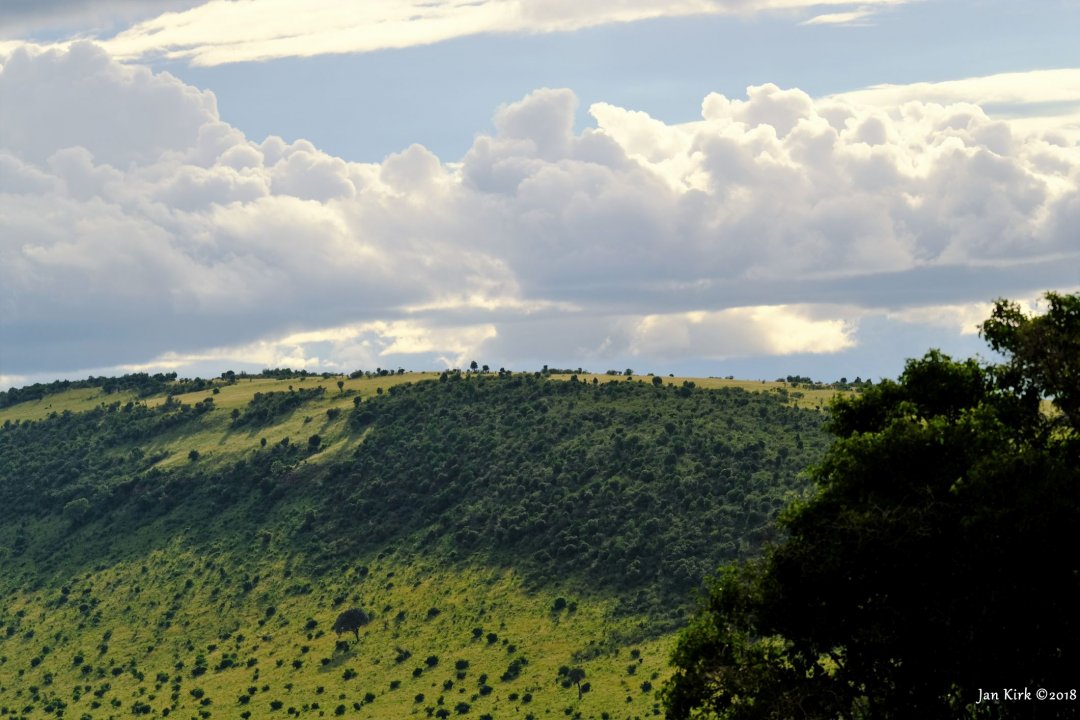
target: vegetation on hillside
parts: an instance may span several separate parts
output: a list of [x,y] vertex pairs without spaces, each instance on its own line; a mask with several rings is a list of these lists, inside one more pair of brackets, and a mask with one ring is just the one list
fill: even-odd
[[[663,639],[702,575],[720,560],[750,555],[771,533],[774,512],[807,486],[800,470],[825,450],[822,413],[790,406],[780,394],[640,381],[634,377],[595,383],[520,374],[484,372],[416,383],[399,373],[345,380],[325,390],[309,376],[224,377],[199,387],[178,383],[140,399],[138,386],[91,397],[92,387],[60,389],[5,409],[0,448],[0,713],[20,717],[123,717],[140,714],[230,718],[298,715],[534,717],[552,711],[596,717],[654,715],[666,652]],[[338,622],[352,609],[370,619],[364,626]]]
[[363,548],[419,533],[426,547],[441,543],[463,556],[474,552],[530,572],[539,581],[586,577],[591,586],[622,590],[629,608],[681,607],[704,575],[723,561],[752,554],[773,533],[772,518],[806,483],[800,472],[825,449],[820,414],[790,407],[774,396],[731,389],[701,391],[688,384],[676,388],[627,382],[606,383],[556,382],[527,375],[500,377],[449,375],[441,382],[396,386],[385,396],[358,406],[348,419],[356,430],[368,432],[353,456],[330,471],[326,505],[318,512],[325,544],[339,557],[342,547]]

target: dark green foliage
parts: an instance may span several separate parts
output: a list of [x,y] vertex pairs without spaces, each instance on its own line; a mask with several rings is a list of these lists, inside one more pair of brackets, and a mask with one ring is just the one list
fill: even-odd
[[502,675],[500,679],[505,682],[508,682],[518,678],[528,661],[523,657],[519,657],[511,661],[507,669]]
[[571,667],[563,665],[558,669],[557,678],[565,689],[573,686],[577,686],[578,692],[578,698],[580,699],[583,693],[587,691],[582,684],[586,676],[585,670],[579,666]]
[[[1000,302],[982,332],[1006,361],[988,366],[973,361],[955,362],[935,350],[908,365],[898,382],[886,381],[866,389],[860,397],[834,402],[831,427],[838,439],[814,473],[821,491],[810,501],[794,505],[782,520],[790,535],[760,563],[726,569],[712,584],[706,605],[682,637],[674,657],[677,673],[665,691],[669,718],[693,717],[698,711],[724,718],[999,718],[1080,716],[1080,704],[1040,707],[1028,702],[976,703],[978,690],[1072,688],[1080,661],[1080,563],[1072,548],[1080,521],[1080,430],[1072,404],[1080,394],[1080,296],[1050,296],[1050,313],[1030,320],[1009,303]],[[1042,397],[1052,399],[1057,411],[1047,414],[1039,408]]]
[[84,497],[80,497],[66,503],[63,507],[63,515],[74,523],[82,522],[90,511],[91,507],[90,501]]
[[1005,301],[997,303],[991,317],[983,326],[983,336],[994,350],[1007,355],[1009,361],[993,368],[997,385],[1008,389],[1023,401],[1027,410],[1041,397],[1052,397],[1066,424],[1074,428],[1080,427],[1080,294],[1065,295],[1047,292],[1048,312],[1033,319],[1025,317],[1016,304]]
[[370,622],[371,618],[366,612],[359,608],[351,608],[340,614],[333,625],[332,630],[338,635],[349,632],[353,632],[357,641],[359,638],[359,630]]
[[448,374],[444,382],[398,385],[387,395],[362,404],[349,417],[354,427],[371,427],[355,458],[335,471],[336,487],[321,515],[327,541],[356,543],[356,552],[416,533],[452,538],[457,553],[484,552],[531,570],[538,580],[579,576],[620,589],[653,588],[642,601],[680,603],[706,572],[721,562],[748,555],[773,533],[771,521],[790,493],[806,486],[799,472],[819,456],[825,445],[820,414],[787,406],[775,397],[732,389],[707,391],[688,386],[676,389],[623,381],[593,386],[534,377]]
[[258,428],[273,424],[294,411],[306,402],[321,397],[325,394],[325,388],[321,386],[311,388],[303,388],[281,392],[255,393],[252,400],[241,414],[234,419],[234,426],[239,427],[247,427]]
[[158,471],[149,469],[164,456],[144,453],[137,445],[195,422],[209,408],[201,403],[193,406],[170,400],[153,408],[135,403],[100,406],[88,412],[53,414],[39,421],[17,423],[0,430],[0,521],[4,524],[16,518],[61,512],[66,504],[76,499],[85,499],[89,503],[80,510],[80,520],[92,516],[103,506],[114,507],[136,493],[140,511],[151,509],[163,498],[159,493],[136,492]]
[[88,388],[100,388],[106,395],[122,392],[132,392],[141,397],[167,393],[178,394],[200,391],[210,386],[210,381],[199,378],[191,379],[177,379],[177,372],[152,374],[137,373],[116,377],[90,377],[85,380],[60,380],[49,383],[40,383],[20,388],[13,388],[5,392],[0,392],[0,408],[7,407],[18,403],[42,399],[49,395],[73,389]]

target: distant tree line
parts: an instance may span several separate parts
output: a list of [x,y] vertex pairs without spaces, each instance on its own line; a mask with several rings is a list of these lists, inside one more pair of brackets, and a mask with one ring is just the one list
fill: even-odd
[[92,388],[99,388],[107,394],[123,392],[132,392],[141,397],[167,393],[176,394],[200,391],[210,386],[211,382],[200,378],[190,379],[178,379],[176,372],[151,374],[141,373],[128,374],[117,377],[97,377],[91,376],[84,380],[59,380],[48,383],[37,383],[23,387],[0,392],[0,408],[12,406],[18,403],[43,399],[47,396],[73,389]]

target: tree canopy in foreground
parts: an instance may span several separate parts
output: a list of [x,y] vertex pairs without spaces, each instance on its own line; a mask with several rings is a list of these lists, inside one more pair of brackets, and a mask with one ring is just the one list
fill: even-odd
[[[897,382],[884,382],[857,396],[835,401],[830,422],[837,441],[813,472],[817,493],[789,508],[781,519],[788,536],[760,561],[727,566],[712,582],[703,608],[681,637],[673,657],[675,672],[664,693],[669,718],[939,718],[1074,717],[1080,715],[1076,669],[1080,664],[1080,558],[1074,550],[1080,518],[1080,295],[1049,294],[1046,314],[1028,318],[1015,303],[1000,301],[981,329],[984,340],[1003,357],[1000,362],[955,361],[936,351],[910,362]],[[1038,700],[1037,690],[1065,692],[1062,699]]]

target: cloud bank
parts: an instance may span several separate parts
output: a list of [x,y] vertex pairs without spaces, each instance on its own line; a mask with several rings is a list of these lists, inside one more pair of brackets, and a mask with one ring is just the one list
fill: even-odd
[[977,104],[996,116],[1009,118],[1011,128],[1022,133],[1042,133],[1057,137],[1064,143],[1074,143],[1080,140],[1080,68],[1060,68],[998,74],[939,82],[923,82],[904,85],[882,84],[836,96],[849,102],[887,107],[897,107],[910,102],[934,103],[944,105],[962,103]]
[[68,51],[15,50],[0,67],[0,157],[0,369],[6,376],[102,367],[240,360],[266,365],[373,368],[411,357],[459,365],[474,356],[495,365],[563,360],[580,363],[840,352],[858,343],[858,322],[874,312],[902,322],[942,323],[941,318],[969,319],[962,308],[996,297],[1076,285],[1080,256],[1080,149],[1054,132],[1021,130],[969,103],[906,102],[890,108],[859,97],[812,98],[801,91],[766,85],[748,88],[746,98],[705,97],[700,121],[672,126],[633,110],[600,103],[589,108],[597,127],[574,132],[575,95],[568,90],[541,89],[496,110],[494,134],[478,136],[464,158],[440,159],[418,144],[373,163],[346,162],[302,140],[249,139],[219,117],[214,97],[169,75],[118,62],[97,46],[77,43]]

